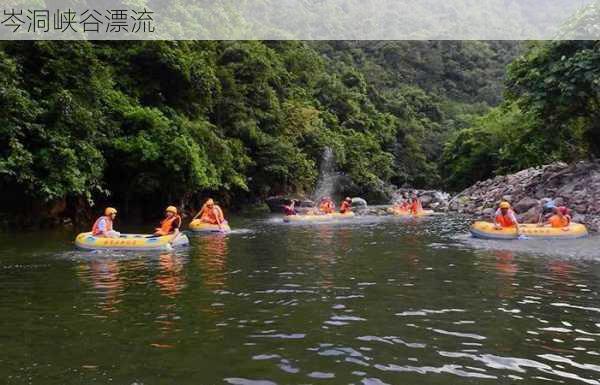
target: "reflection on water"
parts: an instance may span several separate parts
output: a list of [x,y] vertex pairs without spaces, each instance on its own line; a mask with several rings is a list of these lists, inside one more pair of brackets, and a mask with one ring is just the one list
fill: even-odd
[[497,295],[500,298],[513,298],[516,292],[515,277],[519,269],[514,257],[513,251],[493,251],[493,253],[496,257],[496,262],[495,267],[497,271],[498,281],[499,281]]
[[158,263],[159,273],[155,280],[160,289],[161,293],[167,297],[174,298],[180,293],[185,286],[184,265],[184,261],[183,257],[173,253],[160,254]]
[[160,332],[159,339],[155,342],[150,345],[156,348],[170,349],[175,347],[175,343],[172,339],[174,333],[181,331],[178,325],[181,318],[178,305],[176,298],[185,287],[184,257],[173,253],[162,253],[158,259],[158,272],[154,280],[159,288],[160,292],[168,301],[162,302],[159,306],[160,312],[155,321],[159,328]]
[[[202,285],[209,293],[227,293],[227,284],[228,276],[237,272],[227,271],[227,260],[229,251],[228,246],[228,242],[230,235],[217,233],[202,236],[195,239],[197,244],[197,251],[194,256],[202,275]],[[228,324],[223,320],[224,308],[224,303],[219,300],[200,303],[200,312],[215,323],[215,328],[211,329],[212,332],[220,332],[219,327]]]
[[338,239],[336,239],[336,235],[333,230],[333,227],[329,224],[324,224],[315,228],[315,238],[314,240],[316,245],[322,245],[322,252],[317,253],[314,257],[316,264],[316,268],[321,276],[317,284],[324,289],[331,288],[335,285],[334,278],[333,268],[336,262],[336,247],[339,240],[347,245],[348,231],[342,228]]
[[7,239],[0,250],[0,343],[4,354],[0,358],[0,376],[9,384],[78,384],[82,383],[155,384],[233,384],[252,385],[321,383],[332,384],[447,384],[451,383],[600,384],[600,326],[598,237],[580,242],[486,242],[455,234],[467,230],[460,218],[448,219],[401,220],[366,217],[353,222],[289,225],[273,220],[250,221],[245,225],[256,230],[193,236],[191,248],[168,253],[74,253],[69,242],[54,239],[51,246],[21,250]]
[[125,284],[119,275],[119,265],[116,260],[99,259],[93,260],[88,263],[82,263],[79,265],[78,274],[81,279],[87,282],[92,286],[93,290],[99,297],[98,305],[104,312],[113,313],[118,311],[116,306],[120,301],[120,296]]
[[203,283],[206,288],[211,291],[218,290],[222,290],[226,289],[227,273],[228,236],[224,234],[210,234],[198,239],[198,245],[199,251],[196,258],[203,275]]

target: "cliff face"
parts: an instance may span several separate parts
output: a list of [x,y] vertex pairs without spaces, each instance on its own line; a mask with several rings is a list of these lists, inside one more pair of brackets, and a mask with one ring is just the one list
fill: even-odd
[[535,222],[541,209],[543,199],[547,198],[554,199],[558,205],[565,205],[574,211],[574,221],[585,223],[594,231],[600,231],[600,162],[580,162],[573,164],[558,162],[540,167],[527,169],[511,175],[500,176],[477,183],[454,197],[449,204],[449,210],[478,215],[484,217],[491,217],[500,200],[506,200],[510,202],[523,222]]

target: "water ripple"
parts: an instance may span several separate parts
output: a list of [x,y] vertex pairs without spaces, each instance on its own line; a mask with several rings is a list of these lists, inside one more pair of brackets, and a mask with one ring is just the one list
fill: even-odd
[[444,373],[451,374],[462,377],[478,378],[483,379],[497,379],[497,376],[489,375],[477,372],[470,372],[462,370],[463,366],[446,364],[440,367],[425,366],[421,367],[405,365],[407,366],[402,366],[394,364],[382,365],[375,365],[375,367],[380,370],[384,371],[403,372],[413,372],[421,374],[435,373],[438,374]]

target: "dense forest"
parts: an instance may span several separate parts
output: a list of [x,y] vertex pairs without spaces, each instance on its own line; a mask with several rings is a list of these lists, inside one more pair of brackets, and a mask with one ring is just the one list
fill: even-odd
[[381,190],[388,184],[458,189],[480,178],[555,159],[576,159],[598,151],[598,126],[599,48],[596,42],[563,42],[531,44],[527,47],[515,42],[301,42],[297,41],[61,42],[0,42],[0,168],[1,212],[26,218],[41,212],[75,217],[92,206],[110,202],[128,212],[148,214],[170,201],[181,206],[196,205],[202,196],[215,195],[225,204],[238,206],[280,193],[309,193],[315,185],[320,157],[325,147],[333,148],[339,169],[349,177],[344,193],[382,198]]
[[571,161],[590,158],[597,158],[600,154],[600,41],[555,41],[532,44],[525,53],[509,65],[505,85],[505,101],[482,117],[472,119],[468,127],[453,133],[447,144],[440,164],[446,188],[459,189],[485,178],[551,162],[556,160]]

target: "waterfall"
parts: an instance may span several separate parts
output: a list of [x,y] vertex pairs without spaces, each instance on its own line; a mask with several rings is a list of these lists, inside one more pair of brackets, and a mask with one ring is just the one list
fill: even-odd
[[315,189],[313,193],[313,199],[317,200],[322,197],[327,196],[332,196],[336,191],[336,185],[340,176],[340,174],[336,171],[335,156],[332,149],[330,147],[326,147],[323,152],[323,153],[319,169],[319,178]]

